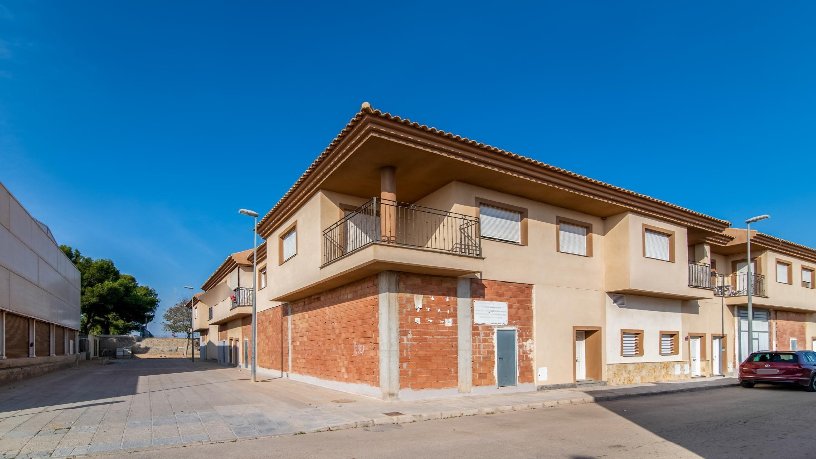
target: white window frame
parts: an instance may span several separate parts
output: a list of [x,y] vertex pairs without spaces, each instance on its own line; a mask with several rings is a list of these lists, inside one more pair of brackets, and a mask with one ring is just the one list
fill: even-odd
[[267,268],[265,265],[259,272],[259,289],[264,289],[267,285]]

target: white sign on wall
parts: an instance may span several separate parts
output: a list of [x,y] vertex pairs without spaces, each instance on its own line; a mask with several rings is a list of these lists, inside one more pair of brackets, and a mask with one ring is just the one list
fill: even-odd
[[475,324],[502,325],[506,325],[508,321],[508,305],[506,302],[490,301],[474,300],[474,315],[473,319]]

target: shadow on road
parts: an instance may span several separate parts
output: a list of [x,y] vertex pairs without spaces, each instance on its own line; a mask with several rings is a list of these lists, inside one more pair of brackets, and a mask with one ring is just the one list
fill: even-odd
[[[82,403],[77,408],[116,402],[98,402],[103,400],[146,392],[155,392],[190,387],[189,378],[179,378],[179,384],[173,385],[173,378],[157,380],[153,385],[149,377],[153,376],[197,372],[223,368],[217,364],[180,358],[152,358],[144,359],[110,360],[106,365],[98,361],[83,361],[77,367],[59,371],[6,386],[0,387],[0,417],[7,417],[17,411],[41,408],[57,409],[62,405]],[[223,381],[211,374],[200,384],[210,384],[234,380],[239,374],[234,372],[218,372]]]
[[812,427],[816,422],[816,411],[804,408],[816,404],[816,394],[809,393],[797,386],[782,386],[758,385],[752,389],[730,386],[702,391],[646,396],[600,402],[598,405],[672,443],[703,457],[813,457],[813,439]]

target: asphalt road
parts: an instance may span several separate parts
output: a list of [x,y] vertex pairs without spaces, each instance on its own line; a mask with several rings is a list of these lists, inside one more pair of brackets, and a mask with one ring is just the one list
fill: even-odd
[[569,406],[521,412],[330,432],[201,445],[132,453],[132,458],[179,457],[340,457],[344,458],[493,457],[668,457],[801,458],[816,457],[816,395],[793,388],[758,386],[752,389],[733,387],[693,392],[631,398],[596,404]]

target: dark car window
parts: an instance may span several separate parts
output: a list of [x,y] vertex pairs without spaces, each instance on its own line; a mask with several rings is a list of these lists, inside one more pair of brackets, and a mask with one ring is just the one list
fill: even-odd
[[768,353],[756,353],[758,354],[754,354],[750,360],[753,362],[766,362],[770,361],[771,355]]
[[798,363],[798,356],[795,354],[788,354],[774,353],[771,357],[771,362],[784,363]]

